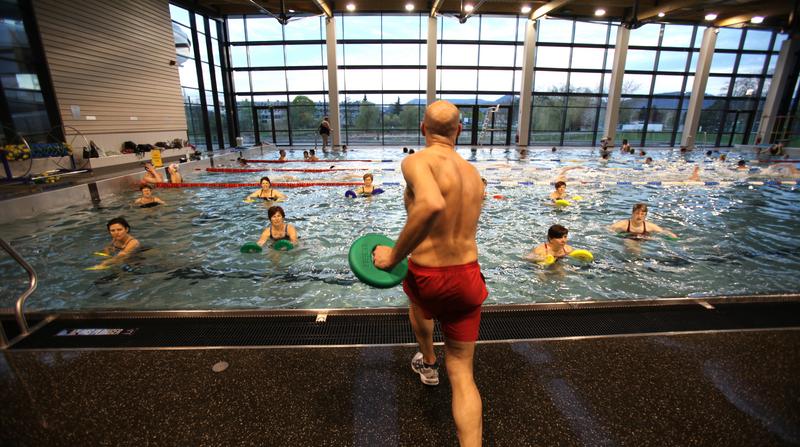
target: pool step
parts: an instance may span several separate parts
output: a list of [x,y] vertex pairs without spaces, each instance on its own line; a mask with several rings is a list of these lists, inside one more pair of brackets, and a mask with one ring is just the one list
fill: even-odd
[[[86,318],[74,314],[59,316],[39,328],[27,337],[15,340],[10,349],[17,350],[40,349],[146,349],[169,348],[386,345],[415,344],[407,315],[400,309],[388,313],[363,312],[343,313],[328,313],[324,321],[317,321],[317,313],[310,312],[306,315],[245,314],[239,315],[221,312],[200,316],[170,316],[168,312],[140,317],[91,316]],[[486,308],[482,315],[480,341],[525,340],[680,332],[763,329],[800,327],[800,302],[715,303],[711,309],[696,303],[692,304],[567,309],[559,308],[545,310],[494,306]],[[437,323],[434,337],[435,341],[443,340]]]

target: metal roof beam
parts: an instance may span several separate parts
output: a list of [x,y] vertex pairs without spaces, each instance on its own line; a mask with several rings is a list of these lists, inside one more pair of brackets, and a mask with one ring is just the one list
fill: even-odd
[[572,0],[553,0],[535,10],[530,14],[529,19],[534,21],[556,9],[557,9],[570,2]]

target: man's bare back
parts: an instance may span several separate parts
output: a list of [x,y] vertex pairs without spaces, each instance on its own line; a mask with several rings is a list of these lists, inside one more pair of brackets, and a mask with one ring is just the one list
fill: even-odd
[[475,240],[484,191],[484,186],[477,170],[455,152],[455,139],[460,131],[457,109],[450,103],[440,101],[428,108],[422,131],[428,133],[425,149],[404,159],[401,166],[407,185],[404,199],[408,217],[407,222],[397,240],[397,244],[391,252],[384,246],[375,251],[375,265],[381,268],[391,268],[411,254],[413,261],[420,265],[434,267],[463,264],[477,260],[477,245]]
[[[477,224],[480,213],[484,187],[477,170],[470,164],[464,160],[451,148],[440,146],[431,146],[419,153],[407,157],[403,164],[403,172],[414,170],[419,172],[419,176],[427,177],[424,181],[434,181],[444,201],[444,206],[431,226],[430,231],[425,239],[412,251],[411,256],[416,264],[428,266],[441,266],[465,264],[477,260],[477,247],[476,240]],[[418,185],[408,182],[405,197],[407,211],[415,205],[415,191]],[[411,174],[405,177],[417,178]]]

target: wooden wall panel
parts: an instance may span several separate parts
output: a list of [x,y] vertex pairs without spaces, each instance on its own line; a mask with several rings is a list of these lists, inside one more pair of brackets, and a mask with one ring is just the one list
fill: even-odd
[[[176,58],[168,0],[34,0],[34,9],[58,103],[64,125],[77,129],[88,138],[103,141],[109,150],[117,150],[123,141],[132,140],[138,143],[153,143],[156,141],[138,141],[136,135],[156,136],[158,140],[185,139],[187,126],[177,65],[170,65]],[[80,117],[73,116],[72,106],[80,107]]]

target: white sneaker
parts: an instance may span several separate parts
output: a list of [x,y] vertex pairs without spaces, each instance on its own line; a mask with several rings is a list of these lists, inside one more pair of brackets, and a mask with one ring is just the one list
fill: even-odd
[[433,367],[425,365],[423,359],[423,355],[421,352],[417,352],[412,359],[411,364],[412,369],[415,373],[419,374],[421,382],[426,385],[433,386],[438,385],[439,383],[438,365],[434,365]]

